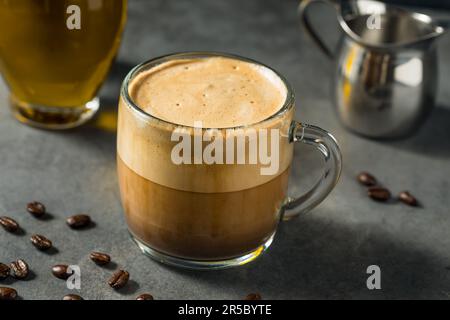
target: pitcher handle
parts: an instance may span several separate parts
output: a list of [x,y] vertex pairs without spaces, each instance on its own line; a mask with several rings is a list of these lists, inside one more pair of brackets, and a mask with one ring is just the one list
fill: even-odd
[[299,5],[298,12],[300,19],[301,24],[306,31],[306,32],[313,41],[326,56],[331,60],[333,60],[336,54],[331,50],[328,47],[318,34],[314,29],[307,14],[307,10],[311,4],[321,2],[326,4],[331,5],[338,11],[338,4],[336,0],[302,0]]
[[[336,140],[330,133],[318,127],[293,121],[289,134],[289,139],[291,143],[299,142],[314,146],[322,155],[324,159],[324,172],[319,181],[315,184],[311,190],[296,198],[288,198],[283,207],[283,220],[288,220],[300,214],[306,213],[323,201],[334,188],[339,179],[342,168],[342,156]],[[292,213],[286,213],[286,210],[297,209]]]

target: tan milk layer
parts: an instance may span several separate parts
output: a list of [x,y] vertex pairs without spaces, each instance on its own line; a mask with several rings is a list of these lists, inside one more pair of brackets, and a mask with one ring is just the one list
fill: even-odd
[[[285,94],[282,90],[286,90],[280,79],[271,71],[265,68],[238,60],[226,58],[206,58],[186,61],[177,60],[166,63],[137,76],[130,84],[130,94],[138,105],[153,114],[158,112],[157,117],[173,122],[187,124],[197,120],[202,120],[205,127],[226,127],[257,122],[271,116],[280,109],[285,99]],[[284,115],[275,117],[252,127],[256,129],[279,129],[279,170],[272,175],[261,175],[261,168],[268,166],[259,162],[253,165],[233,164],[185,164],[177,165],[172,162],[171,153],[178,141],[171,141],[171,134],[178,127],[143,115],[135,110],[122,98],[119,105],[118,140],[118,154],[125,165],[142,177],[160,185],[178,190],[209,193],[232,192],[252,188],[268,182],[287,170],[291,162],[293,153],[293,144],[288,141],[289,128],[293,117],[293,108],[289,109]],[[193,112],[200,107],[194,101],[202,102],[204,89],[213,84],[214,88],[207,96],[208,106],[199,110],[216,110],[213,112],[199,111],[200,118]],[[248,91],[239,91],[245,81]],[[242,112],[243,106],[249,106],[248,112]],[[219,133],[225,136],[226,129],[220,129]],[[239,93],[233,94],[229,92],[234,88]],[[175,103],[180,103],[183,107],[178,108]],[[189,129],[190,134],[194,135],[193,129]],[[249,151],[248,140],[245,146]],[[224,149],[224,158],[228,154]],[[238,151],[235,145],[234,154]],[[177,84],[172,85],[170,79]],[[156,86],[152,87],[153,79]]]
[[287,91],[285,86],[274,72],[262,66],[234,59],[221,57],[213,57],[211,58],[187,59],[173,60],[162,64],[138,75],[133,81],[130,87],[130,94],[135,103],[148,113],[164,120],[178,124],[193,126],[195,121],[202,121],[203,127],[218,128],[231,127],[252,124],[264,120],[277,112],[282,106],[286,98]]

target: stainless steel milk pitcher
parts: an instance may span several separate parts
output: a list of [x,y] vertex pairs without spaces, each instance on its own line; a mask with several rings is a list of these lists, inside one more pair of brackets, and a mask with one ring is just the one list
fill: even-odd
[[[301,2],[299,9],[301,20],[305,30],[325,54],[336,63],[333,86],[333,97],[338,116],[344,125],[352,131],[371,138],[395,138],[404,137],[414,132],[423,123],[433,106],[435,100],[438,76],[437,55],[435,41],[444,32],[444,28],[437,25],[431,17],[420,13],[415,13],[377,1],[357,0],[350,1],[326,0],[306,0]],[[343,31],[337,50],[333,51],[328,48],[313,28],[306,12],[310,5],[319,2],[330,4],[336,9],[339,24]]]

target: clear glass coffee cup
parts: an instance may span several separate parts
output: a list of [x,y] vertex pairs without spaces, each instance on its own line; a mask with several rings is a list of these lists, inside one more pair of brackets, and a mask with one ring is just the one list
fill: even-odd
[[[120,93],[117,150],[117,164],[121,198],[129,231],[133,239],[144,253],[160,262],[180,267],[203,270],[228,268],[245,264],[260,256],[271,244],[280,222],[308,212],[322,202],[333,189],[338,181],[342,166],[341,155],[338,144],[331,134],[321,128],[294,121],[295,99],[293,90],[284,77],[266,65],[250,59],[230,54],[206,52],[187,52],[160,57],[141,64],[130,71],[123,83]],[[249,125],[223,128],[206,128],[184,125],[166,120],[149,113],[135,103],[131,90],[139,75],[175,61],[216,58],[216,56],[256,65],[286,89],[286,99],[278,110],[265,119]],[[295,143],[302,143],[314,146],[324,158],[324,171],[319,181],[307,193],[294,198],[288,196],[289,173],[294,159],[293,152]],[[212,140],[203,138],[214,136],[223,146],[223,162],[202,161],[189,153],[188,162],[174,161],[174,156],[179,140],[174,139],[174,132],[178,138],[182,136],[195,143],[196,139],[200,139],[203,152]],[[265,151],[273,157],[276,166],[270,167],[261,152],[263,146]],[[244,153],[239,162],[239,152]],[[232,138],[235,143],[228,145]]]
[[119,47],[122,33],[125,25],[127,13],[127,0],[2,0],[0,4],[0,47],[0,71],[10,90],[10,103],[14,116],[22,123],[45,129],[67,129],[79,126],[93,117],[99,108],[99,99],[95,96],[105,79]]

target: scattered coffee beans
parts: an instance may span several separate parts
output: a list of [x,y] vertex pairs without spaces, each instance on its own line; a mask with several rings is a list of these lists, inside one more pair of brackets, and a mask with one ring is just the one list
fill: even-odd
[[14,233],[15,232],[19,229],[19,225],[14,219],[4,216],[2,217],[0,217],[0,224],[6,231]]
[[385,188],[381,187],[370,187],[368,191],[368,196],[374,200],[382,202],[386,202],[387,201],[391,198],[391,194],[389,190]]
[[[391,194],[389,190],[383,187],[377,185],[377,181],[375,177],[367,172],[361,172],[357,177],[358,181],[363,185],[370,187],[368,191],[369,197],[377,201],[385,202],[391,199]],[[415,207],[420,205],[416,198],[407,191],[403,191],[398,195],[398,199],[402,202],[410,206],[414,206]]]
[[135,299],[138,300],[154,300],[154,297],[150,294],[145,293],[140,295]]
[[68,294],[63,297],[63,300],[69,301],[70,300],[74,300],[72,301],[79,300],[84,300],[81,296],[74,294]]
[[68,265],[64,265],[60,264],[62,265],[56,265],[52,267],[52,274],[56,277],[60,279],[66,280],[73,274],[68,272]]
[[375,186],[377,183],[377,181],[375,177],[367,172],[361,172],[357,177],[358,181],[363,185],[368,186]]
[[8,265],[1,263],[0,264],[0,280],[3,280],[10,276],[10,267]]
[[91,219],[90,216],[83,214],[78,214],[80,215],[75,215],[68,218],[66,221],[69,226],[74,229],[78,229],[83,228],[87,226],[91,223]]
[[119,289],[125,286],[127,283],[129,279],[129,274],[128,272],[123,270],[118,270],[120,271],[115,272],[112,276],[108,281],[108,283],[111,287],[115,289]]
[[398,197],[400,201],[410,206],[418,206],[418,202],[416,198],[407,191],[404,191],[400,193]]
[[35,201],[27,204],[27,211],[34,216],[38,218],[42,217],[46,212],[46,208],[42,203]]
[[15,300],[17,297],[17,292],[15,289],[7,287],[0,287],[0,300]]
[[45,237],[41,235],[35,234],[30,239],[33,245],[40,250],[44,251],[50,249],[52,246],[52,242],[48,239]]
[[94,262],[99,265],[104,265],[108,264],[111,260],[110,256],[108,254],[97,252],[92,252],[90,255],[90,259]]
[[245,298],[245,300],[262,300],[262,298],[260,294],[258,293],[250,293],[252,294],[248,294]]
[[17,279],[24,279],[28,276],[29,272],[29,268],[27,263],[23,260],[22,259],[18,259],[10,264],[10,266],[11,272],[13,277]]

